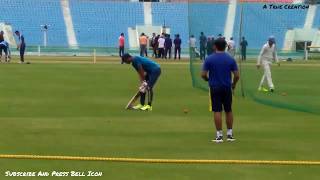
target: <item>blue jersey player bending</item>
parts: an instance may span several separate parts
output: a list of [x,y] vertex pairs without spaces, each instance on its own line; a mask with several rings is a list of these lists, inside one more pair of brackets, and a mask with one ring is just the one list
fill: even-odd
[[[138,73],[140,79],[141,85],[139,89],[140,91],[140,104],[137,104],[139,105],[133,107],[133,109],[147,111],[152,111],[153,89],[154,86],[161,73],[161,70],[160,65],[153,61],[147,58],[138,56],[131,56],[131,55],[127,53],[122,56],[122,63],[131,64]],[[148,104],[145,104],[145,99],[147,93],[148,97]]]

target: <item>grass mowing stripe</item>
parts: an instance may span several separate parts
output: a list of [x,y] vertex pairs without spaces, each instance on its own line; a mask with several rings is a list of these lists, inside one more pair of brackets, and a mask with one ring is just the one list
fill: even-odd
[[268,165],[320,165],[320,161],[301,161],[279,160],[207,160],[185,159],[154,159],[132,158],[126,158],[104,157],[92,157],[70,156],[56,156],[34,155],[18,155],[0,154],[0,158],[15,159],[29,159],[52,160],[65,160],[88,161],[106,161],[117,162],[140,163],[150,163],[185,164],[245,164]]

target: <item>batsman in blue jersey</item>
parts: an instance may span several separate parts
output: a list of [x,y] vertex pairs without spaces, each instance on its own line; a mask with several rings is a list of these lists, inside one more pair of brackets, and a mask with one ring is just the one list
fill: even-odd
[[[161,73],[161,70],[160,65],[153,61],[147,58],[138,56],[131,56],[131,55],[127,53],[122,56],[122,63],[131,64],[137,72],[138,73],[141,84],[139,89],[140,91],[140,104],[137,104],[139,105],[133,107],[133,109],[147,111],[152,111],[153,89],[153,88],[159,77]],[[147,93],[148,97],[148,104],[145,104],[145,99]]]

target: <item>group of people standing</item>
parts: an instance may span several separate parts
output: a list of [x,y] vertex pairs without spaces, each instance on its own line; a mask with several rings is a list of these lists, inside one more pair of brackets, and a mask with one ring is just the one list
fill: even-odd
[[[201,32],[199,37],[200,51],[197,50],[197,40],[194,35],[191,35],[189,41],[190,48],[191,54],[194,57],[199,56],[201,60],[203,60],[208,56],[215,52],[215,49],[213,48],[215,40],[214,36],[212,36],[206,37],[204,33],[205,32]],[[232,36],[227,42],[226,40],[227,44],[226,51],[233,57],[235,57],[236,51],[236,44]],[[249,45],[243,36],[242,39],[240,43],[241,48],[241,52],[242,60],[246,60],[246,47]],[[225,36],[224,38],[220,33],[217,38],[218,39],[222,38],[223,39],[225,40]]]
[[153,52],[152,57],[165,59],[169,58],[170,60],[172,56],[172,49],[174,45],[174,59],[181,59],[181,47],[182,41],[179,34],[176,34],[174,40],[172,40],[170,34],[167,34],[163,33],[160,35],[156,35],[154,32],[150,40],[150,47],[152,47]]
[[[170,34],[163,33],[160,35],[156,35],[156,33],[153,33],[150,39],[145,33],[141,33],[139,40],[139,44],[140,56],[144,57],[144,56],[148,57],[148,46],[152,51],[152,57],[156,58],[167,59],[171,59],[172,55],[172,49],[174,49],[174,59],[181,59],[181,49],[182,41],[179,34],[175,35],[174,39],[171,38]],[[215,40],[215,37],[213,36],[206,37],[204,33],[205,32],[201,32],[199,37],[200,51],[197,50],[197,40],[194,35],[191,35],[189,41],[191,56],[195,57],[199,54],[200,59],[203,60],[208,56],[215,52],[215,49],[213,48]],[[227,46],[226,51],[233,57],[235,57],[236,51],[236,44],[232,36],[227,42]],[[240,42],[241,52],[241,57],[243,61],[246,60],[246,54],[248,43],[244,36]],[[125,40],[124,33],[121,33],[119,40],[119,56],[122,57],[124,53]],[[220,33],[216,39],[222,38],[225,39]]]
[[[143,57],[145,56],[148,57],[148,48],[149,46],[152,50],[152,57],[156,58],[167,59],[171,59],[172,57],[172,50],[174,47],[174,59],[181,59],[181,47],[182,41],[179,34],[176,34],[173,40],[172,39],[170,34],[163,33],[160,35],[156,35],[156,33],[153,33],[151,38],[150,38],[146,35],[143,33],[140,34],[139,40],[140,56]],[[119,56],[122,57],[124,53],[125,40],[124,35],[122,32],[119,38]]]

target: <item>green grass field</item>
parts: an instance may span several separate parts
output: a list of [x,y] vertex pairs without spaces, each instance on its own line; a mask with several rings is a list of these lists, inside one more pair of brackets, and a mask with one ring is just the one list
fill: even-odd
[[[260,104],[250,98],[243,98],[237,94],[234,100],[235,125],[234,131],[237,142],[217,144],[209,142],[216,135],[211,114],[208,110],[208,101],[207,92],[192,87],[188,63],[162,63],[162,75],[155,89],[155,99],[152,112],[127,111],[123,109],[138,87],[138,76],[131,66],[121,65],[117,61],[103,59],[97,64],[88,64],[89,58],[41,57],[28,57],[33,63],[29,65],[17,64],[0,64],[0,154],[23,154],[116,157],[174,159],[228,159],[251,160],[307,160],[320,161],[320,156],[318,152],[320,148],[319,139],[320,119],[318,114],[301,112]],[[12,177],[5,177],[5,171],[101,171],[104,175],[98,179],[180,179],[246,179],[250,180],[289,179],[302,179],[315,180],[320,178],[320,166],[278,165],[194,164],[154,164],[82,161],[6,159],[0,159],[0,179],[16,179]],[[309,102],[300,106],[317,106],[319,97],[319,63],[312,61],[311,65],[283,64],[280,71],[274,67],[275,81],[287,80],[281,86],[281,91],[288,91],[288,96],[282,102],[295,103],[296,96],[290,96],[297,92],[295,79],[299,80],[300,96],[304,95]],[[89,178],[69,177],[65,179],[87,179]],[[182,109],[190,109],[189,113],[185,114]],[[285,78],[287,71],[293,77]],[[57,179],[55,176],[46,179]]]

